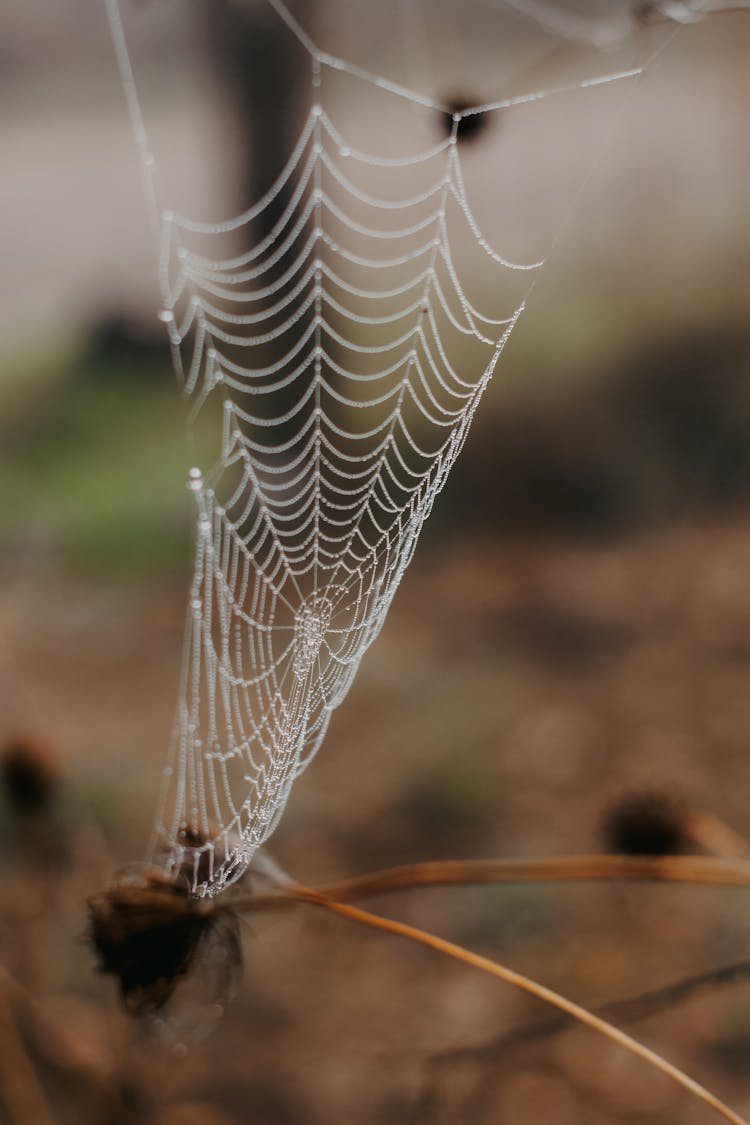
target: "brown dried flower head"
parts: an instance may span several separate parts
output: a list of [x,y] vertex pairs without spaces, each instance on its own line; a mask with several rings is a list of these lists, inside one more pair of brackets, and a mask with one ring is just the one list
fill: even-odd
[[601,831],[605,847],[610,853],[632,855],[671,855],[691,853],[697,849],[691,835],[688,810],[680,798],[671,793],[655,790],[643,790],[625,794],[606,811],[602,821]]
[[147,869],[120,876],[109,889],[90,898],[87,903],[89,914],[88,940],[98,955],[100,971],[117,977],[125,1007],[131,1014],[142,1015],[157,1011],[169,1001],[178,985],[189,974],[201,949],[211,937],[220,937],[222,947],[219,962],[218,992],[234,977],[241,964],[241,946],[237,919],[229,910],[218,908],[212,900],[193,898],[184,877],[171,877],[158,869]]
[[54,802],[58,794],[60,783],[60,768],[54,755],[46,745],[23,736],[9,738],[0,751],[0,783],[11,807],[17,816],[26,817],[46,812]]
[[455,127],[457,142],[461,144],[472,142],[484,132],[490,120],[488,113],[474,113],[461,117],[456,125],[455,116],[472,108],[477,102],[465,96],[456,96],[446,99],[446,110],[441,112],[441,122],[443,130],[448,136],[452,135]]

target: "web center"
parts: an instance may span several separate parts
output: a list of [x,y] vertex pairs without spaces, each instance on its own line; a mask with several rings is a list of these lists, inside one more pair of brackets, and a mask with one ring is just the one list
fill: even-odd
[[294,673],[298,680],[305,680],[318,655],[331,620],[332,610],[332,603],[326,596],[315,595],[300,607],[295,616],[295,640]]

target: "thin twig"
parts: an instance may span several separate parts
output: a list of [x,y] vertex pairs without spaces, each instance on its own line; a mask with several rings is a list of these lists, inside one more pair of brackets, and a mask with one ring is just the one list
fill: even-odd
[[[626,882],[672,882],[704,885],[750,887],[750,860],[704,856],[675,856],[641,857],[592,854],[536,859],[492,859],[433,861],[391,867],[323,886],[319,891],[327,898],[341,902],[427,886],[478,885],[495,883]],[[296,899],[293,889],[281,886],[273,892],[227,899],[226,908],[251,911],[292,905]]]

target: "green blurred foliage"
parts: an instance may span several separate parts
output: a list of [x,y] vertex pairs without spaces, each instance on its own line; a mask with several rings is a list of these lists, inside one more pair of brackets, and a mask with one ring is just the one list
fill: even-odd
[[60,358],[58,349],[36,361],[24,393],[18,392],[19,376],[13,372],[0,382],[11,387],[0,428],[0,543],[5,551],[46,548],[78,565],[124,573],[183,567],[189,558],[190,507],[183,483],[191,461],[179,393],[164,357],[158,354],[134,361],[125,354],[114,358],[88,350]]

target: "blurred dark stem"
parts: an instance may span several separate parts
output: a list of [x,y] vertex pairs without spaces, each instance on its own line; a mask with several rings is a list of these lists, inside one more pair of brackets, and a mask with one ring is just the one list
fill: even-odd
[[0,1106],[4,1110],[11,1125],[54,1125],[54,1120],[47,1100],[39,1082],[13,1018],[13,1013],[6,983],[6,974],[0,968]]
[[[625,999],[612,1001],[591,1010],[608,1020],[629,1023],[649,1018],[669,1008],[694,998],[698,995],[718,988],[750,980],[750,961],[745,960],[689,977],[672,984]],[[573,1026],[573,1019],[560,1015],[543,1021],[539,1021],[500,1035],[483,1044],[445,1050],[430,1056],[428,1065],[440,1068],[448,1062],[470,1059],[480,1062],[495,1061],[507,1051],[544,1037],[557,1034]]]
[[[241,6],[229,0],[213,0],[201,9],[206,38],[218,75],[227,89],[237,124],[236,145],[241,154],[238,162],[237,205],[232,211],[242,211],[259,199],[271,186],[286,162],[293,147],[306,92],[310,89],[310,68],[301,66],[299,52],[289,31],[267,3],[249,2]],[[258,241],[271,229],[285,208],[292,185],[278,194],[270,206],[262,211],[257,222],[263,226],[251,233]],[[307,5],[308,14],[314,7],[310,0]],[[277,272],[282,272],[283,264],[279,263]]]
[[[58,1021],[51,1020],[40,1008],[37,1002],[7,970],[0,966],[0,1103],[13,1125],[52,1125],[56,1119],[52,1114],[39,1077],[40,1068],[54,1075],[79,1102],[97,1115],[96,1119],[115,1125],[134,1120],[128,1111],[128,1091],[109,1073],[95,1065],[89,1055]],[[81,1120],[89,1120],[88,1114]]]

